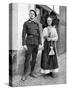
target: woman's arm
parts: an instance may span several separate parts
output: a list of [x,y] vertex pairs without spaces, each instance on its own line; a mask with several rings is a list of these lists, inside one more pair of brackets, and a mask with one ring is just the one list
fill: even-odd
[[44,42],[48,35],[47,28],[44,28],[42,34],[42,44],[43,46]]
[[53,41],[57,41],[58,39],[58,35],[55,27],[52,32],[53,32],[53,37],[51,37],[52,42]]

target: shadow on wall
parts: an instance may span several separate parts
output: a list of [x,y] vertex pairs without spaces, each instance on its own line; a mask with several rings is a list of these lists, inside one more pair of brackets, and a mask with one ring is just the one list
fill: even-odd
[[[15,76],[15,75],[22,75],[23,74],[23,70],[24,70],[24,61],[25,61],[25,51],[22,50],[16,51],[16,50],[10,50],[9,53],[10,54],[10,58],[13,58],[9,60],[9,67],[10,69],[9,70],[12,73],[13,76]],[[35,72],[39,72],[40,71],[41,53],[38,53],[38,55],[37,55],[37,62],[36,62],[35,70],[34,70]],[[12,62],[12,63],[11,63]],[[11,71],[12,71],[12,72]]]
[[24,58],[25,52],[24,53],[21,49],[20,51],[14,50],[9,50],[9,72],[11,72],[13,76],[14,75],[21,74],[23,71],[24,62]]

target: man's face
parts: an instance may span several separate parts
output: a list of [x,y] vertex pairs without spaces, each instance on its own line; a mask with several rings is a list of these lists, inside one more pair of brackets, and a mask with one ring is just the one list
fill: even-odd
[[30,19],[34,19],[35,17],[35,13],[32,11],[30,11],[29,14]]

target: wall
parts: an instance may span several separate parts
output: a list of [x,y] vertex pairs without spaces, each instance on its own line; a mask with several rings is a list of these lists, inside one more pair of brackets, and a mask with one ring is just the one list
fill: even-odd
[[18,5],[19,4],[16,3],[12,4],[12,48],[13,50],[17,50],[18,46]]
[[9,50],[13,49],[12,48],[12,4],[9,4]]
[[26,20],[28,20],[29,16],[27,15],[29,14],[28,11],[28,5],[26,4],[18,4],[18,49],[21,49],[22,45],[22,35],[23,25]]
[[63,53],[66,52],[66,7],[62,6],[60,6],[60,17],[59,30],[59,53]]

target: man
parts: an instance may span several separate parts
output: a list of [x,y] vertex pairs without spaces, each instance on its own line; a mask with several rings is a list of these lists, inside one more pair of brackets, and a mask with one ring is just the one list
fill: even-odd
[[[34,18],[36,17],[36,12],[34,10],[30,10],[29,13],[29,15],[30,19],[24,23],[23,27],[22,38],[22,44],[26,50],[25,54],[25,58],[24,69],[24,73],[21,79],[22,81],[23,79],[23,81],[27,79],[27,77],[29,74],[34,77],[37,77],[35,73],[33,73],[36,62],[37,52],[38,54],[38,48],[40,47],[41,43],[41,39],[40,34],[39,27],[38,23],[34,22]],[[30,61],[31,56],[32,54],[32,61]]]

